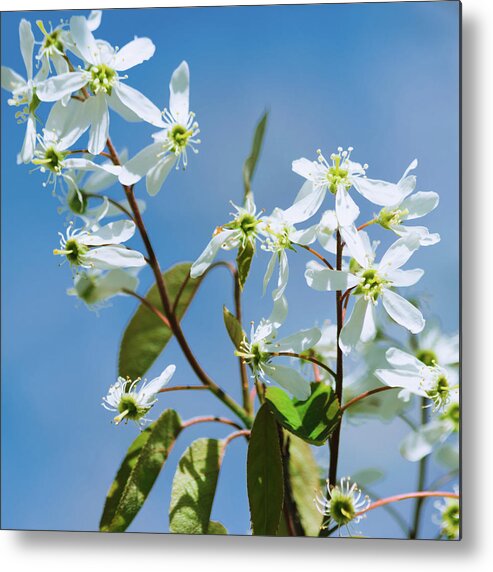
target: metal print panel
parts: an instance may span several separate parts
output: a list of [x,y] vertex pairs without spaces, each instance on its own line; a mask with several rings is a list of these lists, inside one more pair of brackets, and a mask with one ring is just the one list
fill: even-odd
[[459,460],[460,410],[459,341],[460,3],[446,1],[276,6],[2,13],[2,40],[2,528],[15,529],[318,537],[321,543],[335,537],[456,540],[460,538]]

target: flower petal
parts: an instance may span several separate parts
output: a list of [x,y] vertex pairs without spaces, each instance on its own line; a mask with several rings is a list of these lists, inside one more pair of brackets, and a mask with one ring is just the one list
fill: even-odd
[[416,236],[419,242],[420,246],[428,246],[436,244],[442,239],[438,233],[430,233],[426,227],[422,226],[412,226],[396,225],[391,228],[395,233],[403,238],[409,237],[412,235]]
[[318,162],[309,160],[305,158],[301,158],[292,162],[292,170],[296,173],[310,181],[314,182],[319,174],[321,169],[321,167]]
[[215,235],[198,258],[193,264],[190,271],[190,275],[192,278],[196,278],[202,275],[212,263],[222,245],[229,239],[234,238],[238,232],[234,230],[223,230]]
[[268,285],[270,281],[276,265],[276,263],[278,259],[278,253],[274,252],[271,257],[267,266],[267,267],[263,280],[263,294],[264,296]]
[[90,171],[97,170],[101,170],[112,174],[118,176],[121,171],[121,166],[114,165],[107,163],[97,164],[87,159],[81,158],[72,158],[64,160],[64,166],[68,169],[85,170]]
[[113,110],[128,122],[140,122],[141,118],[125,105],[119,98],[117,93],[113,88],[111,95],[107,96],[107,101],[109,106]]
[[13,92],[18,89],[26,85],[26,81],[16,72],[10,68],[5,66],[1,66],[1,87],[9,92]]
[[97,268],[102,269],[125,268],[135,268],[145,266],[146,261],[142,254],[138,252],[119,245],[113,245],[109,246],[103,246],[90,250],[84,257],[87,262]]
[[155,52],[155,46],[149,38],[136,38],[128,43],[115,53],[112,64],[114,69],[118,71],[125,71],[150,59]]
[[272,351],[279,352],[288,352],[301,353],[311,348],[316,344],[317,344],[321,337],[321,332],[319,328],[311,328],[309,329],[302,330],[294,334],[275,341],[271,344]]
[[275,364],[267,364],[263,366],[265,374],[290,393],[297,399],[301,401],[305,401],[311,395],[310,383],[295,370],[288,367]]
[[109,130],[109,123],[110,119],[109,115],[108,106],[104,95],[101,94],[96,96],[90,97],[86,104],[88,107],[87,111],[90,113],[91,121],[91,127],[89,135],[88,148],[89,152],[94,155],[97,155],[104,150],[108,138]]
[[[368,307],[371,303],[366,300],[362,297],[359,297],[356,302],[349,318],[343,326],[339,340],[339,346],[344,353],[347,354],[356,346],[358,342],[362,341],[362,334],[365,324],[366,315],[368,310]],[[370,330],[371,322],[368,320],[366,333],[371,334]]]
[[399,188],[397,184],[387,182],[379,180],[375,180],[364,177],[353,177],[352,182],[356,190],[369,201],[380,206],[392,206],[400,203],[411,191],[406,187]]
[[408,301],[399,295],[385,288],[382,295],[383,306],[392,319],[402,326],[409,330],[411,333],[416,334],[422,331],[425,325],[425,321],[420,311]]
[[384,369],[377,369],[374,374],[383,384],[392,387],[400,387],[413,394],[425,397],[427,396],[426,391],[422,388],[419,376],[409,371],[404,370]]
[[59,148],[66,149],[73,145],[85,132],[89,127],[91,118],[86,111],[89,101],[83,103],[76,100],[70,100],[65,107],[61,101],[56,102],[53,106],[49,114],[46,124],[46,130],[51,133],[55,133],[58,140]]
[[179,123],[186,125],[188,120],[189,112],[189,87],[190,77],[188,65],[186,61],[182,61],[180,65],[175,69],[172,75],[169,86],[170,92],[170,112]]
[[162,143],[153,143],[143,149],[131,159],[124,164],[119,179],[120,182],[125,185],[130,185],[134,184],[147,174],[150,169],[158,163],[159,159],[157,155],[162,151]]
[[147,191],[150,196],[155,196],[160,190],[171,170],[176,163],[177,157],[173,154],[168,154],[160,159],[148,172],[146,178],[146,187]]
[[119,81],[113,88],[113,90],[119,99],[121,103],[143,120],[153,125],[160,127],[164,126],[160,111],[150,100],[137,90]]
[[419,240],[416,235],[411,235],[407,237],[399,239],[391,245],[383,256],[378,266],[379,271],[384,275],[402,266],[409,260],[412,255],[419,247]]
[[439,420],[433,420],[407,435],[401,443],[400,448],[400,452],[403,457],[409,461],[416,462],[428,455],[432,452],[434,445],[445,440],[450,433],[450,428],[446,422]]
[[88,17],[86,18],[88,27],[90,31],[94,31],[99,28],[101,22],[102,16],[102,10],[91,10],[91,11]]
[[357,230],[353,223],[352,225],[343,227],[340,228],[341,235],[346,245],[350,255],[364,268],[368,267],[372,261],[372,253],[367,252],[367,245],[365,242],[361,233],[357,231]]
[[341,291],[354,286],[358,283],[358,278],[348,272],[342,271],[332,270],[324,267],[315,262],[310,261],[305,272],[305,276],[308,286],[319,291]]
[[70,30],[72,38],[79,53],[86,62],[96,65],[100,63],[99,56],[100,51],[89,26],[89,24],[85,17],[81,16],[73,16],[70,20]]
[[169,365],[158,377],[152,380],[139,391],[139,400],[148,401],[152,399],[160,390],[168,384],[176,369],[176,365]]
[[360,210],[350,195],[350,193],[342,186],[339,187],[336,193],[335,202],[335,209],[337,218],[340,226],[342,227],[352,225],[359,215]]
[[434,210],[439,203],[439,195],[434,192],[417,192],[405,199],[398,208],[408,210],[409,212],[405,217],[406,220],[410,220],[422,217]]
[[28,117],[26,124],[26,130],[22,148],[19,154],[19,160],[23,163],[29,163],[32,159],[34,155],[34,150],[36,146],[36,121],[31,113]]
[[279,254],[279,269],[278,282],[277,287],[272,294],[273,300],[277,300],[282,297],[287,286],[289,277],[289,268],[287,255],[284,249]]
[[33,52],[35,39],[32,30],[30,22],[24,19],[22,19],[19,25],[19,34],[21,54],[25,65],[28,80],[32,79],[33,75]]
[[120,244],[127,241],[134,235],[136,229],[135,222],[126,219],[109,223],[94,232],[87,235],[80,239],[80,242],[89,246],[97,246],[113,244]]
[[324,199],[326,192],[325,188],[314,188],[311,182],[307,182],[302,188],[302,191],[306,192],[305,196],[299,200],[296,200],[294,204],[283,212],[283,218],[290,223],[294,224],[306,221],[316,213],[320,207]]
[[413,372],[418,375],[423,367],[423,363],[414,356],[406,352],[394,347],[387,349],[385,356],[387,362],[395,368],[407,370]]
[[417,268],[418,269],[406,270],[394,270],[386,274],[387,279],[391,281],[393,286],[402,287],[411,286],[415,284],[421,279],[425,272],[421,269]]
[[87,72],[83,71],[79,72],[70,72],[52,77],[42,82],[37,85],[36,93],[41,101],[52,102],[60,100],[85,86],[88,80]]

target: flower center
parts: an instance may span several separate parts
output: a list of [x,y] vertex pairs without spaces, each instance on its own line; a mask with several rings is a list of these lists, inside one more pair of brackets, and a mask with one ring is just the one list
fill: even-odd
[[117,72],[104,64],[91,66],[88,70],[91,75],[91,79],[89,80],[88,85],[93,94],[96,95],[103,93],[111,95],[113,86],[116,82],[117,78]]
[[84,256],[88,251],[88,247],[82,244],[78,243],[76,239],[71,238],[66,241],[63,251],[56,249],[52,252],[56,255],[65,255],[67,259],[71,265],[82,265]]
[[429,390],[427,392],[428,397],[433,401],[435,410],[444,406],[448,401],[450,392],[450,388],[448,380],[444,374],[439,374],[436,379],[433,387]]
[[442,530],[446,537],[450,539],[454,539],[458,537],[459,532],[460,520],[460,514],[459,503],[455,500],[448,503],[443,512],[442,517]]
[[50,33],[46,35],[42,45],[42,49],[49,54],[53,54],[53,52],[63,52],[64,48],[63,44],[61,40],[61,30],[55,30]]
[[63,162],[65,157],[67,153],[59,151],[53,147],[48,147],[44,153],[44,157],[42,156],[38,159],[33,159],[32,163],[41,165],[43,167],[48,169],[56,174],[60,174],[63,168]]
[[333,164],[328,170],[326,174],[326,177],[329,184],[329,189],[332,194],[336,194],[339,186],[342,185],[347,189],[351,188],[351,184],[348,179],[348,171],[341,167],[341,156],[334,154],[331,157]]
[[88,201],[87,197],[83,190],[72,189],[69,194],[67,198],[67,202],[68,206],[72,212],[78,215],[82,215],[86,212]]
[[408,209],[396,209],[390,210],[383,208],[379,213],[377,221],[382,227],[386,229],[391,230],[393,226],[399,225],[402,221],[409,213]]
[[416,355],[417,359],[424,363],[425,365],[429,366],[433,366],[437,364],[438,360],[436,354],[431,350],[423,349],[425,350],[419,350]]
[[192,130],[187,130],[183,125],[177,124],[169,131],[169,136],[173,144],[172,149],[175,153],[180,153],[187,146],[189,138],[191,137],[193,133]]
[[360,282],[353,292],[356,295],[363,295],[365,299],[375,303],[382,292],[384,285],[389,282],[380,277],[375,269],[367,269],[362,273]]
[[340,526],[347,524],[355,518],[356,513],[353,501],[351,497],[343,494],[336,488],[333,488],[330,503],[330,517]]
[[453,432],[458,432],[460,423],[460,407],[458,403],[452,403],[447,409],[440,417],[442,420],[450,422]]

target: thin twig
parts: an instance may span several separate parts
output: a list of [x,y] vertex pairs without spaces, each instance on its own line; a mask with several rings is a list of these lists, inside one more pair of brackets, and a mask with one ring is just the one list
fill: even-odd
[[215,416],[201,416],[199,417],[192,418],[182,423],[182,427],[185,428],[201,423],[216,422],[228,425],[236,428],[243,432],[243,428],[240,425],[233,421],[227,418]]
[[97,193],[90,193],[84,192],[85,196],[91,198],[91,197],[95,198],[99,198],[103,200],[106,199],[111,204],[117,208],[133,221],[134,221],[133,215],[126,207],[110,197]]
[[420,498],[437,497],[458,499],[459,495],[458,494],[445,491],[423,491],[417,492],[407,493],[381,499],[371,504],[366,508],[356,513],[356,517],[362,515],[370,511],[388,504],[414,498]]
[[302,355],[297,353],[291,352],[269,352],[269,355],[276,357],[293,357],[297,358],[301,360],[309,361],[314,364],[315,364],[328,372],[332,376],[335,378],[336,376],[335,372],[328,366],[319,360],[311,356],[307,355]]
[[146,307],[160,319],[167,327],[171,329],[170,324],[167,318],[151,303],[145,298],[141,296],[137,293],[131,290],[125,288],[121,291],[136,298]]
[[326,258],[314,249],[306,245],[302,245],[301,244],[297,245],[300,246],[311,253],[323,262],[328,268],[332,270],[334,269],[333,267]]
[[376,219],[372,219],[364,223],[358,227],[357,228],[358,231],[360,231],[365,228],[375,223],[376,223]]
[[208,387],[203,385],[182,385],[178,386],[166,387],[158,391],[158,393],[163,393],[175,391],[188,390],[208,390]]
[[341,408],[341,414],[348,408],[363,399],[367,397],[375,394],[393,389],[397,389],[396,387],[384,386],[385,387],[374,388],[376,389],[369,390],[353,398],[349,401],[343,406]]

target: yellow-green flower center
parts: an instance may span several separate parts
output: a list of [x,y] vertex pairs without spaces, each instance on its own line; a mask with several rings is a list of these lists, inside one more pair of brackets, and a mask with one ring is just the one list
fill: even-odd
[[332,490],[330,504],[330,516],[332,520],[340,526],[346,525],[355,518],[356,514],[353,500],[351,496],[342,494],[337,487]]
[[436,355],[432,350],[424,349],[423,350],[419,350],[416,354],[417,359],[418,359],[428,366],[433,366],[438,364],[438,359]]
[[449,539],[453,539],[457,538],[459,534],[460,520],[460,512],[459,503],[456,499],[448,503],[442,514],[442,533],[445,537]]
[[338,154],[333,157],[333,165],[327,170],[326,177],[329,184],[329,189],[332,194],[336,194],[339,186],[342,185],[347,189],[351,188],[351,184],[348,178],[348,171],[340,166],[341,158]]
[[458,432],[460,425],[460,407],[458,403],[455,402],[450,404],[450,406],[444,412],[440,417],[442,420],[450,422],[453,432]]
[[363,295],[368,300],[376,302],[382,292],[384,287],[388,282],[379,275],[375,269],[366,269],[361,275],[361,280],[357,287],[353,290],[354,295]]
[[61,40],[61,30],[57,29],[46,35],[43,41],[42,49],[50,55],[52,55],[54,51],[61,53],[63,52],[64,48],[63,44]]
[[395,209],[391,210],[384,208],[380,211],[378,217],[377,222],[385,229],[391,230],[393,226],[399,225],[402,221],[410,212],[406,209]]
[[117,74],[113,69],[104,64],[91,66],[88,70],[91,75],[88,85],[93,94],[96,95],[100,93],[111,95],[112,91],[112,88],[116,82]]
[[172,150],[176,153],[183,151],[187,145],[189,139],[192,135],[192,131],[187,129],[183,125],[177,124],[169,131],[169,136],[173,144]]

